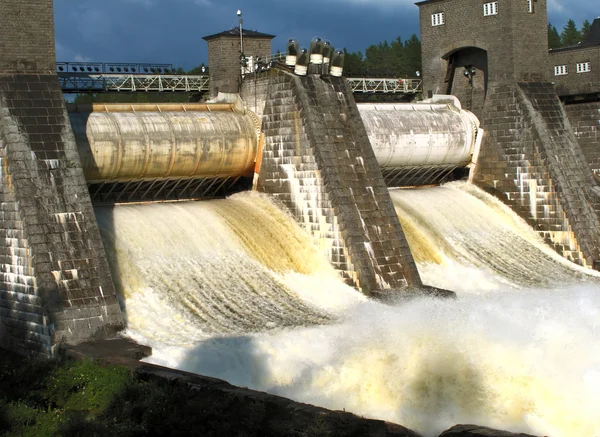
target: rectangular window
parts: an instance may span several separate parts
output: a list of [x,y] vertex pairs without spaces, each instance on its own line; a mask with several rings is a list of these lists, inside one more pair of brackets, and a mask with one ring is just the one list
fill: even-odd
[[591,63],[589,62],[586,62],[582,63],[577,63],[577,73],[583,73],[590,72],[591,70]]
[[535,0],[527,0],[527,12],[530,13],[534,13],[534,8],[533,1]]
[[483,12],[484,16],[489,16],[498,14],[498,2],[496,1],[497,2],[493,2],[485,3],[483,6]]
[[445,24],[445,21],[444,12],[439,12],[441,13],[432,14],[431,18],[432,22],[432,26],[439,26]]
[[567,75],[568,73],[567,65],[560,65],[554,67],[554,75],[556,76],[563,75]]

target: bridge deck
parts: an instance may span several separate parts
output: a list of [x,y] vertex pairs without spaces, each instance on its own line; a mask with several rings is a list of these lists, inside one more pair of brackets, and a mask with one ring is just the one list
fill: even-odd
[[[91,93],[114,92],[204,92],[209,91],[210,87],[209,75],[151,74],[101,73],[94,74],[69,72],[59,72],[58,75],[61,87],[64,93]],[[422,92],[422,81],[418,79],[374,78],[346,78],[353,93],[378,94],[413,94]]]
[[196,91],[201,92],[209,90],[209,75],[148,74],[125,74],[103,73],[96,74],[74,73],[68,73],[58,73],[60,84],[64,93],[90,93],[113,92],[191,92]]

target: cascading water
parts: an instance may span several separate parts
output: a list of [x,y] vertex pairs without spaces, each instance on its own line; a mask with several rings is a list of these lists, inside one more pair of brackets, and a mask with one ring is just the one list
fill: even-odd
[[591,436],[600,434],[600,420],[595,407],[600,401],[600,298],[597,275],[568,263],[548,248],[530,228],[496,200],[469,185],[453,183],[444,187],[390,191],[425,283],[458,292],[456,300],[418,299],[392,307],[368,300],[342,283],[294,221],[266,198],[250,192],[211,202],[121,206],[96,210],[116,280],[125,297],[130,336],[153,347],[152,362],[225,379],[230,382],[330,408],[397,422],[432,437],[455,423],[476,423],[503,429],[557,437]]

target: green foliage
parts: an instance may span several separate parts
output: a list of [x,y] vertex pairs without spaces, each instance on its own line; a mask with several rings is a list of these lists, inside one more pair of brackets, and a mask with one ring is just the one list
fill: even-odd
[[345,56],[344,63],[344,68],[347,76],[358,76],[363,69],[363,56],[362,52],[348,52],[344,49]]
[[109,435],[106,425],[96,419],[132,381],[127,368],[116,366],[103,366],[90,360],[60,363],[52,360],[25,359],[20,357],[14,357],[12,363],[3,363],[0,369],[0,435],[10,437],[17,436],[36,437]]
[[548,45],[550,49],[558,48],[561,47],[561,41],[560,36],[555,26],[554,26],[549,23],[548,26]]
[[591,29],[591,23],[586,19],[582,24],[581,30],[578,29],[575,23],[572,19],[569,19],[567,23],[563,28],[560,34],[558,32],[555,26],[549,23],[548,26],[548,45],[550,49],[573,46],[577,45],[584,42]]
[[201,64],[188,71],[187,73],[191,75],[206,74],[206,70],[203,74],[202,69],[203,68],[207,68],[204,63]]
[[362,52],[347,52],[345,49],[345,75],[349,77],[358,77],[362,76],[375,77],[416,77],[416,71],[421,71],[421,43],[416,34],[414,34],[404,42],[398,37],[390,43],[386,41],[367,47],[363,56]]
[[591,23],[587,20],[585,20],[582,25],[581,32],[581,34],[582,42],[586,40],[587,36],[588,36],[591,29]]
[[79,361],[59,368],[48,378],[46,389],[47,400],[51,406],[62,409],[78,411],[89,411],[93,413],[104,410],[113,398],[124,389],[130,378],[128,370],[122,367],[112,366],[101,366],[90,360]]
[[560,36],[561,38],[561,46],[566,47],[576,45],[581,42],[581,32],[577,28],[575,22],[570,18],[565,26],[564,26]]

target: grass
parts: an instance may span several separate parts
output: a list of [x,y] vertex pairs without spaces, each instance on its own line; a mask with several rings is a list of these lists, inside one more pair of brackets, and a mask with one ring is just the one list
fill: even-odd
[[[216,401],[209,396],[201,396],[187,388],[155,381],[146,381],[135,378],[127,367],[106,365],[90,360],[76,361],[66,360],[62,361],[27,359],[0,350],[0,437],[83,437],[118,436],[122,437],[155,436],[256,436],[265,414],[263,405],[239,405],[239,399],[233,398],[220,399]],[[234,412],[242,408],[245,412],[239,419]]]
[[250,395],[242,389],[213,389],[210,384],[198,390],[183,383],[133,373],[129,368],[92,361],[46,360],[25,358],[0,349],[0,437],[101,437],[108,436],[131,437],[158,436],[247,437],[364,437],[369,435],[386,436],[382,422],[377,425],[345,413],[308,410],[259,395]]

